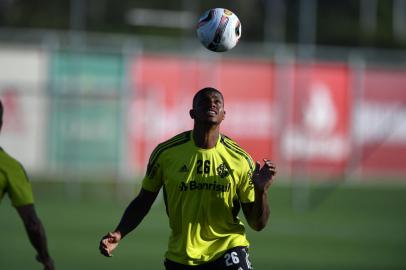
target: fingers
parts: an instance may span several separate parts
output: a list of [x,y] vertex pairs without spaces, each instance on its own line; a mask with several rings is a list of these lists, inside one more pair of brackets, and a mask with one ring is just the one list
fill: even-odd
[[107,239],[111,240],[109,241],[116,243],[114,242],[118,242],[119,238],[118,240],[118,236],[116,232],[108,232],[107,236],[106,234],[107,238]]
[[109,232],[108,234],[104,236],[100,242],[99,246],[99,250],[101,253],[103,255],[107,257],[112,257],[112,251],[116,246],[119,240],[117,235],[114,233]]
[[264,160],[264,166],[261,168],[268,171],[273,175],[275,175],[277,171],[276,172],[276,167],[274,163],[272,163],[269,159],[265,159],[264,157],[263,162]]
[[260,163],[257,161],[256,161],[254,173],[259,173],[260,169]]
[[100,240],[99,250],[101,254],[107,257],[111,257],[112,255],[110,250],[108,246],[108,240],[107,238]]

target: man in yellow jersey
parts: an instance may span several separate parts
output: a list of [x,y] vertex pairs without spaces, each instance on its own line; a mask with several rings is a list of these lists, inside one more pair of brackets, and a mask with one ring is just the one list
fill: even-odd
[[[31,185],[21,164],[9,155],[0,147],[0,201],[7,192],[13,205],[16,209],[23,222],[30,241],[37,252],[36,259],[43,264],[45,270],[54,270],[54,264],[48,252],[46,236],[45,231],[40,220],[37,215],[35,210],[32,190]],[[0,131],[3,123],[3,106],[0,99]]]
[[244,225],[237,215],[241,207],[248,223],[254,230],[259,231],[265,227],[270,214],[268,202],[268,189],[272,183],[276,171],[275,167],[268,159],[264,159],[264,165],[261,167],[259,162],[254,163],[251,157],[232,140],[220,133],[220,125],[225,117],[223,94],[213,88],[204,88],[195,94],[190,115],[194,122],[193,130],[182,133],[158,145],[151,155],[140,193],[129,205],[116,229],[101,238],[99,249],[103,255],[110,256],[122,238],[138,226],[147,213],[162,188],[171,230],[168,247],[165,257],[165,266],[167,270],[178,269],[243,270],[252,269],[248,256],[249,243],[246,237]]

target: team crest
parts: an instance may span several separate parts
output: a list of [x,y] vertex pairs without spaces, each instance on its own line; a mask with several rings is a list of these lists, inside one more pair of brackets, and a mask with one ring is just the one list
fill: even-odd
[[226,177],[230,174],[229,170],[226,164],[224,163],[220,164],[216,169],[217,173],[221,178],[225,178]]

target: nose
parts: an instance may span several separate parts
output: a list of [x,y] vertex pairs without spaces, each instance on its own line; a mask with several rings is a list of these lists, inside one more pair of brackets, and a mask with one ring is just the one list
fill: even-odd
[[211,108],[215,108],[216,106],[216,101],[213,99],[211,99],[210,102],[210,106]]

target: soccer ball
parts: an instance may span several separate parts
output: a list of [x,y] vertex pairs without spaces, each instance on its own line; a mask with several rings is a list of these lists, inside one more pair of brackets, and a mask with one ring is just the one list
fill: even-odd
[[197,30],[197,35],[201,43],[208,49],[215,52],[222,52],[227,51],[233,48],[238,42],[241,36],[241,24],[236,14],[227,9],[219,8],[215,8],[206,11],[200,18],[198,23]]

